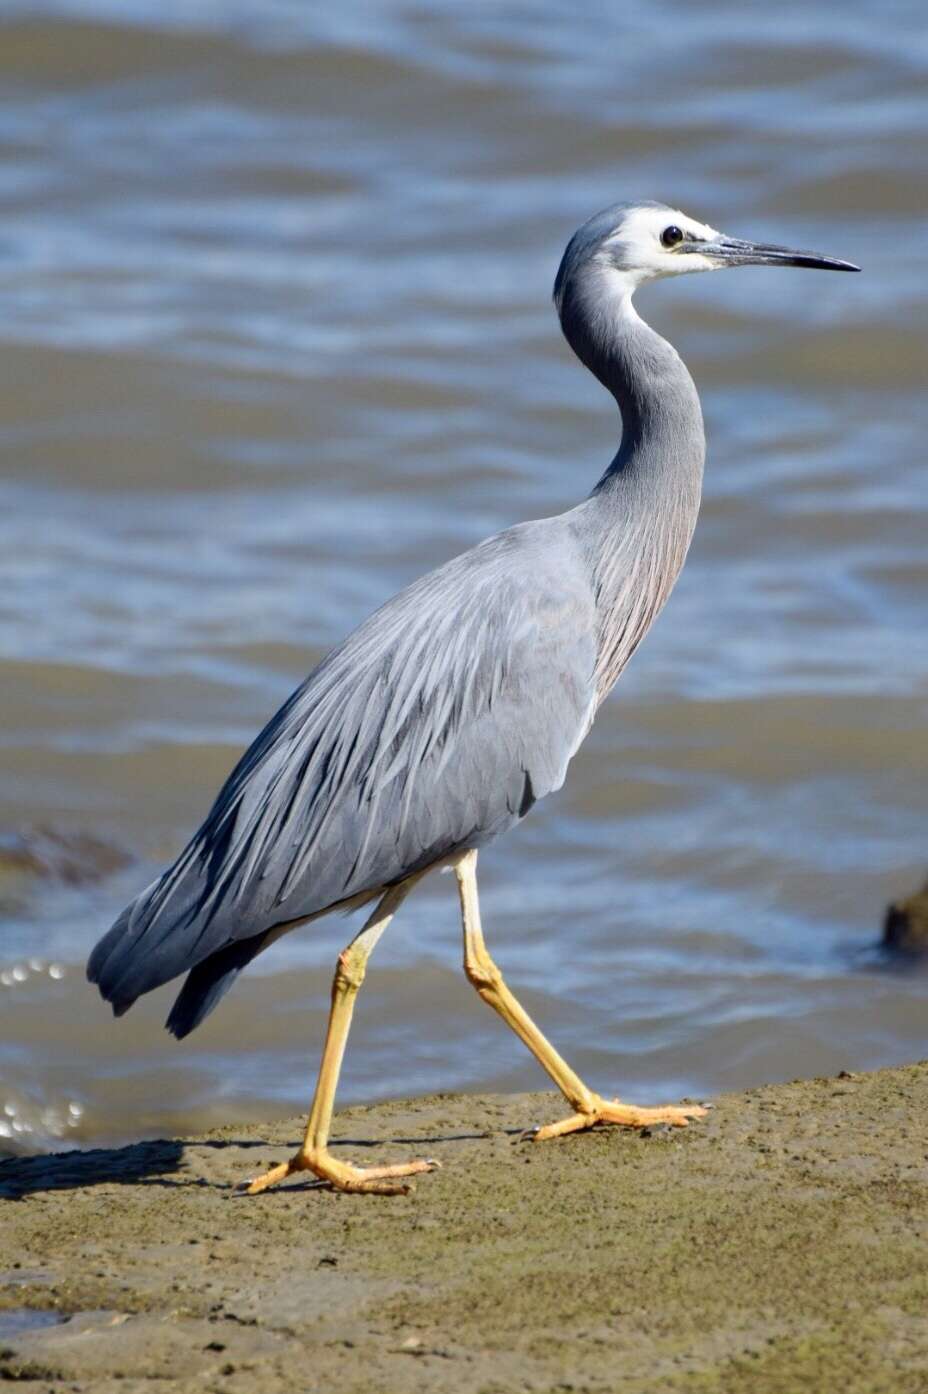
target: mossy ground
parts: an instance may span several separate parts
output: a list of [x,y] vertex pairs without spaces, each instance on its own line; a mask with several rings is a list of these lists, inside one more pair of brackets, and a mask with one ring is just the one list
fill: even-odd
[[74,1390],[214,1390],[488,1394],[548,1390],[781,1394],[921,1394],[928,1389],[928,1064],[860,1076],[773,1086],[719,1099],[709,1118],[684,1132],[596,1132],[542,1145],[516,1141],[517,1130],[560,1113],[554,1096],[438,1097],[348,1110],[338,1118],[339,1150],[354,1161],[436,1154],[444,1164],[405,1198],[344,1196],[310,1184],[293,1184],[251,1200],[236,1193],[234,1184],[284,1156],[299,1141],[299,1121],[226,1130],[184,1143],[153,1142],[111,1151],[14,1161],[0,1166],[0,1309],[57,1309],[68,1321],[0,1339],[0,1374],[45,1389],[60,1384]]

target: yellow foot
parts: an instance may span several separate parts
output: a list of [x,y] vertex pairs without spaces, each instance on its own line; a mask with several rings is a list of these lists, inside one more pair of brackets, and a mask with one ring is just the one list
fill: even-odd
[[246,1194],[255,1195],[299,1172],[309,1171],[339,1191],[385,1194],[407,1194],[411,1188],[408,1184],[394,1182],[390,1178],[404,1177],[437,1169],[441,1164],[436,1160],[430,1159],[377,1167],[359,1168],[349,1163],[336,1160],[327,1149],[313,1152],[299,1151],[288,1161],[275,1167],[245,1185]]
[[646,1108],[623,1104],[618,1100],[606,1101],[594,1095],[592,1110],[588,1112],[578,1112],[560,1121],[530,1131],[523,1135],[535,1141],[548,1140],[602,1124],[638,1128],[659,1124],[667,1124],[677,1127],[686,1127],[690,1120],[706,1116],[708,1111],[705,1107],[693,1105]]

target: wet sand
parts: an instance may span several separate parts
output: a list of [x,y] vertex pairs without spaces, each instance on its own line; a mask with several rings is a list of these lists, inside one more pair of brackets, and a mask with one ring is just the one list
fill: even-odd
[[[928,1381],[928,1063],[869,1074],[771,1086],[721,1097],[707,1120],[685,1131],[599,1132],[541,1145],[517,1141],[518,1130],[559,1113],[554,1095],[440,1096],[348,1109],[338,1118],[337,1149],[359,1163],[425,1153],[444,1163],[405,1197],[346,1196],[299,1181],[252,1200],[236,1193],[235,1183],[284,1156],[300,1136],[299,1120],[222,1130],[186,1141],[151,1141],[119,1149],[12,1160],[1,1167],[0,1375],[32,1387],[130,1391],[249,1390],[392,1391],[701,1391],[925,1391]],[[41,1312],[65,1319],[23,1331]]]

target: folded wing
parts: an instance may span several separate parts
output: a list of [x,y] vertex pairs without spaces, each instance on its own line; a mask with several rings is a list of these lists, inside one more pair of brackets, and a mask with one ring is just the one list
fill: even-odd
[[587,731],[594,711],[595,624],[589,584],[565,537],[552,533],[564,523],[555,518],[510,529],[423,578],[391,600],[326,657],[265,727],[224,784],[207,818],[172,867],[126,909],[92,954],[87,974],[120,1013],[141,994],[192,968],[196,1000],[180,1025],[197,1024],[275,927],[377,891],[466,847],[481,846],[524,816],[533,802],[561,785],[569,760]]

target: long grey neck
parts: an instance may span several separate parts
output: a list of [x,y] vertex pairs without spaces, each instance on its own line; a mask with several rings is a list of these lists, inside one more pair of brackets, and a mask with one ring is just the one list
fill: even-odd
[[591,565],[600,624],[597,688],[600,699],[607,693],[666,600],[684,562],[698,515],[706,442],[699,399],[690,375],[675,349],[638,317],[627,294],[606,294],[594,284],[574,293],[568,285],[559,307],[565,335],[579,357],[614,396],[621,412],[623,431],[618,452],[588,499],[573,514]]

